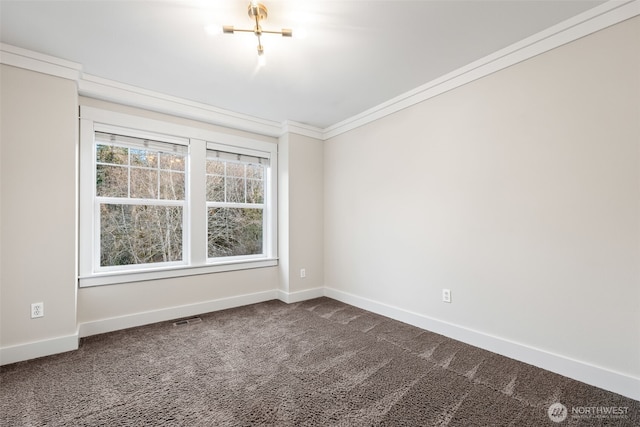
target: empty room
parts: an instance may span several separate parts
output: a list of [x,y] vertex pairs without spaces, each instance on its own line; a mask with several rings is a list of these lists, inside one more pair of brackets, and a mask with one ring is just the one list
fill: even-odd
[[0,0],[0,426],[640,426],[640,0],[327,0],[162,0],[156,1]]

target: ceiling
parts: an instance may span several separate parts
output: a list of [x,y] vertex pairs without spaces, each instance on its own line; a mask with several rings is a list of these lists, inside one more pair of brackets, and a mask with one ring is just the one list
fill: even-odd
[[262,24],[264,30],[294,29],[292,39],[267,34],[262,37],[267,63],[262,67],[257,66],[256,37],[249,33],[210,35],[204,27],[220,29],[222,25],[233,25],[237,28],[253,28],[247,13],[248,0],[82,1],[12,1],[0,0],[0,42],[79,63],[84,73],[122,83],[277,122],[288,120],[324,128],[342,121],[605,2],[598,0],[494,0],[402,1],[264,0],[270,15]]

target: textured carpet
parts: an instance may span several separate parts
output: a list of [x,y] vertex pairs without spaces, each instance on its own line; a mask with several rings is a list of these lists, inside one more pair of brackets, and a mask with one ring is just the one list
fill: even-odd
[[[0,367],[1,426],[10,426],[348,426],[583,426],[605,425],[640,426],[640,402],[623,397],[324,297],[296,304],[273,301],[203,315],[200,323],[176,326],[169,322],[84,338],[78,351]],[[548,414],[549,406],[557,401],[565,405],[569,413],[562,423],[552,422]],[[602,408],[610,414],[585,414],[583,408]],[[572,413],[576,406],[582,413]]]

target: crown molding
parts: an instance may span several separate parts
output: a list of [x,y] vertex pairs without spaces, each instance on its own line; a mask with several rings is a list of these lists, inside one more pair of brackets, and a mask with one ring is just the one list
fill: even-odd
[[322,140],[323,138],[323,129],[301,123],[296,122],[292,121],[286,121],[282,123],[282,134],[292,133],[309,137]]
[[4,64],[66,79],[75,81],[80,95],[168,114],[212,124],[272,137],[279,137],[283,131],[283,127],[281,123],[235,112],[125,84],[83,73],[81,64],[76,63],[3,43],[0,43],[0,64]]
[[129,85],[90,75],[84,74],[78,83],[80,95],[168,114],[221,126],[255,133],[267,136],[278,137],[282,134],[282,127],[280,123],[204,104]]
[[569,19],[436,79],[354,116],[323,129],[291,121],[280,123],[132,86],[83,73],[81,64],[76,63],[9,45],[0,42],[0,63],[76,81],[80,95],[169,114],[189,119],[272,137],[279,137],[288,132],[319,139],[324,141],[362,126],[523,61],[628,19],[640,15],[640,0],[612,0]]
[[79,80],[82,73],[82,65],[80,64],[21,48],[10,45],[4,43],[0,43],[0,64],[4,64],[67,79],[77,81]]
[[633,17],[640,15],[640,0],[612,0],[569,19],[445,75],[354,116],[324,129],[322,139],[326,140],[362,126],[466,84],[553,49]]

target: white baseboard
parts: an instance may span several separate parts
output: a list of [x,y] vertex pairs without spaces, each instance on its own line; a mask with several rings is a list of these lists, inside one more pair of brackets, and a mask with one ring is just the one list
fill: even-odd
[[83,337],[226,309],[277,299],[287,303],[293,303],[324,296],[397,320],[515,359],[636,400],[640,400],[640,379],[580,361],[450,323],[332,288],[325,287],[291,292],[274,290],[213,300],[175,307],[89,322],[80,324],[77,334],[0,348],[0,365],[8,364],[78,349],[78,338]]
[[433,318],[335,289],[326,287],[324,291],[326,296],[343,302],[420,328],[425,329],[510,358],[539,367],[543,369],[640,401],[640,379],[581,361],[535,348],[516,342],[453,324]]
[[324,292],[323,288],[314,289],[288,293],[277,290],[273,290],[224,298],[157,310],[81,323],[78,326],[78,334],[0,348],[0,365],[8,364],[78,349],[79,338],[176,319],[277,299],[290,303],[323,296]]
[[325,296],[325,288],[321,287],[319,288],[315,288],[293,292],[286,292],[282,290],[278,290],[278,299],[288,304]]
[[33,342],[26,343],[0,348],[0,365],[5,365],[35,358],[57,354],[78,349],[78,333],[71,335],[59,337]]
[[274,290],[261,292],[230,297],[213,300],[163,309],[139,313],[89,322],[80,323],[79,328],[79,337],[84,337],[134,327],[191,316],[237,307],[272,300],[278,298],[278,292]]

